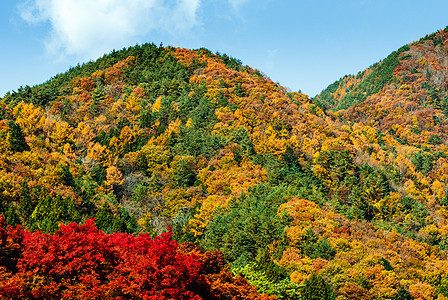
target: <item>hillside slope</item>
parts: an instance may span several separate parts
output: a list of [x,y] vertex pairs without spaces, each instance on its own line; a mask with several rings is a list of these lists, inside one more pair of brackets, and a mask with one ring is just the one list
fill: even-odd
[[[441,78],[444,56],[444,42],[433,42],[447,35],[441,31],[415,44],[403,47],[381,63],[355,77],[346,77],[323,93],[315,102],[302,93],[290,93],[257,71],[226,55],[214,54],[205,49],[191,50],[147,44],[116,51],[98,60],[72,69],[38,86],[21,88],[0,100],[0,165],[0,209],[8,224],[21,224],[31,231],[56,232],[60,223],[81,222],[94,216],[97,227],[107,233],[117,232],[161,234],[170,226],[177,242],[192,242],[210,251],[220,249],[235,275],[241,274],[260,291],[284,299],[312,299],[311,294],[321,290],[323,299],[430,299],[448,297],[447,224],[448,151],[445,136],[447,121],[443,112],[444,82]],[[350,107],[336,112],[321,110],[324,106],[335,108]],[[432,75],[428,81],[425,70]]]
[[373,65],[355,76],[348,75],[335,82],[325,89],[316,97],[317,101],[327,108],[336,110],[345,109],[360,104],[371,96],[392,88],[398,88],[404,84],[413,87],[412,92],[419,93],[412,100],[423,106],[431,106],[446,112],[448,108],[448,103],[446,99],[446,92],[448,87],[447,74],[448,61],[447,56],[447,29],[426,36],[418,41],[402,47],[392,53],[382,61]]

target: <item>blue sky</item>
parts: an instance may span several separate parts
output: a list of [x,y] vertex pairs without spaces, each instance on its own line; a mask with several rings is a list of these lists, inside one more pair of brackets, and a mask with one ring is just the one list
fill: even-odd
[[88,0],[8,0],[0,2],[0,98],[9,90],[17,90],[18,86],[39,84],[77,64],[95,59],[111,50],[149,42],[186,48],[198,48],[203,47],[238,58],[245,64],[258,69],[275,81],[295,91],[300,90],[313,97],[329,84],[346,74],[355,74],[385,57],[391,52],[408,43],[448,25],[448,0],[307,0]]

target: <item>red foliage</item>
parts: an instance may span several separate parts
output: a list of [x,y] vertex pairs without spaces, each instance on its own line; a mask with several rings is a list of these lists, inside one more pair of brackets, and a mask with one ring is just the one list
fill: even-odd
[[21,255],[21,250],[23,246],[23,231],[20,225],[15,227],[9,226],[5,229],[6,225],[5,218],[3,215],[0,215],[0,273],[2,270],[12,272],[16,270],[16,266],[17,262]]
[[[36,232],[23,231],[20,226],[4,228],[4,217],[0,215],[0,298],[41,299],[193,299],[221,299],[230,296],[235,299],[264,299],[245,280],[234,278],[226,267],[226,263],[220,251],[204,252],[197,247],[187,244],[179,249],[179,244],[171,239],[171,233],[167,233],[153,239],[146,233],[136,237],[123,233],[105,234],[96,228],[93,219],[88,219],[84,225],[72,224],[64,225],[52,235]],[[216,281],[222,282],[226,288],[221,287]],[[250,298],[243,297],[250,294]]]
[[346,236],[347,237],[351,235],[351,229],[348,227],[344,225],[345,226],[339,227],[341,228],[336,228],[332,231],[335,231],[333,232],[342,236]]

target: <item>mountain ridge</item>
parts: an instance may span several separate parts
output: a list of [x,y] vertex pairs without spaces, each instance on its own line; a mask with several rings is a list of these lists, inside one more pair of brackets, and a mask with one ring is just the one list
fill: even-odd
[[[348,108],[351,103],[355,106],[365,100],[369,96],[378,92],[388,84],[393,83],[401,83],[409,81],[413,82],[417,80],[419,76],[431,86],[434,87],[446,85],[442,79],[447,76],[444,71],[446,68],[445,49],[447,28],[426,36],[418,41],[405,45],[392,53],[382,61],[375,64],[356,75],[347,75],[332,84],[319,95],[316,100],[324,105],[337,110],[343,108]],[[330,103],[335,101],[344,103]],[[361,82],[356,82],[356,79],[361,80]],[[430,87],[422,86],[426,89]],[[367,88],[369,92],[363,90]]]
[[[447,218],[448,153],[444,107],[446,92],[444,84],[446,31],[440,31],[413,44],[405,46],[357,76],[343,78],[313,100],[301,93],[290,92],[261,73],[226,55],[214,54],[206,49],[192,50],[146,44],[113,52],[96,61],[72,69],[39,86],[22,88],[3,97],[0,102],[0,165],[1,212],[7,224],[22,224],[31,231],[58,232],[59,223],[82,222],[94,216],[97,228],[109,234],[116,232],[161,234],[170,226],[175,240],[185,247],[192,242],[210,252],[220,251],[234,274],[241,274],[261,292],[282,299],[312,299],[313,292],[322,291],[321,297],[327,299],[430,299],[448,297],[446,259],[448,243]],[[4,280],[19,280],[20,273],[7,273]],[[30,276],[47,276],[37,271]],[[349,104],[347,109],[331,110]]]

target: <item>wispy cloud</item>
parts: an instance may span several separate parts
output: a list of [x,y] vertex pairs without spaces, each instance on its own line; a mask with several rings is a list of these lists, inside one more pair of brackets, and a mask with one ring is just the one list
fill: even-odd
[[59,56],[73,55],[83,59],[95,58],[106,52],[128,46],[152,31],[164,32],[173,35],[182,35],[191,30],[197,23],[197,13],[201,0],[70,0],[26,0],[19,8],[23,19],[31,24],[47,23],[51,26],[51,31],[45,41],[47,51],[51,54]]
[[228,1],[232,7],[235,11],[238,11],[240,7],[248,2],[250,0],[228,0]]

